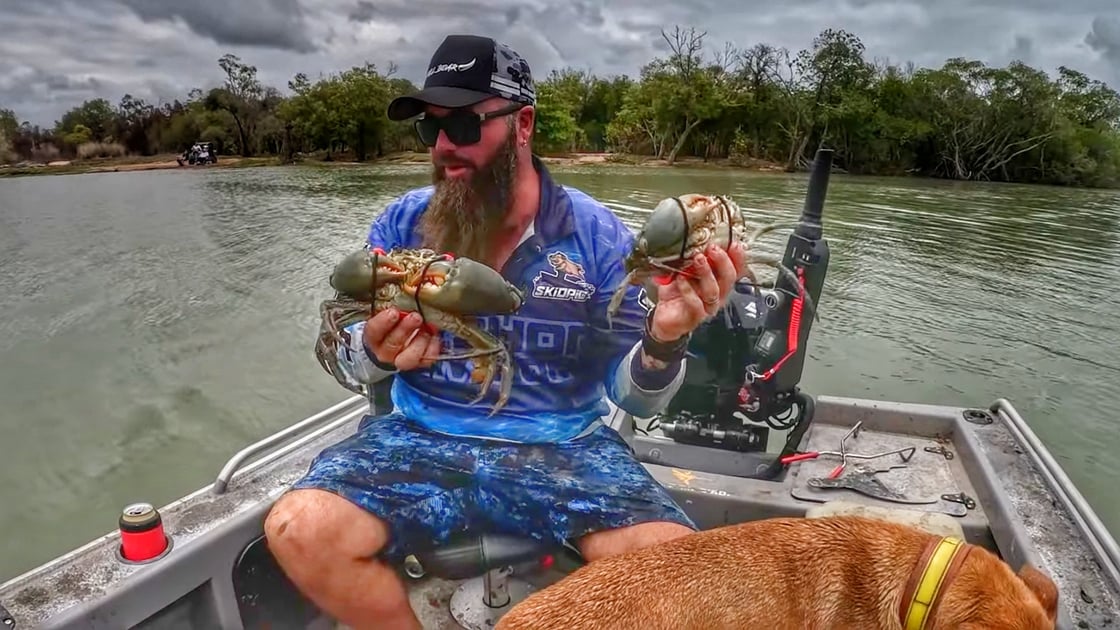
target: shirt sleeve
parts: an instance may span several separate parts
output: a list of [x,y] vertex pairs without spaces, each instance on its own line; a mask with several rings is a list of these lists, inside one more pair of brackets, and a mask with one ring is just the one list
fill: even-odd
[[596,332],[596,346],[608,364],[605,384],[608,397],[621,409],[639,418],[650,418],[665,408],[681,386],[685,373],[685,359],[675,362],[661,370],[650,370],[641,365],[640,349],[646,319],[654,307],[642,286],[628,284],[619,310],[607,320],[607,309],[614,293],[626,279],[624,260],[633,246],[634,234],[619,221],[613,230],[604,235],[610,244],[609,251],[600,259],[605,261],[600,271],[600,278],[592,303],[592,324]]

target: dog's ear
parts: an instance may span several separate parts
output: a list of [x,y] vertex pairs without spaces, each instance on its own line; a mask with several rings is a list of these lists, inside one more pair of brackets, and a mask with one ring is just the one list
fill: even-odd
[[1059,593],[1056,586],[1049,576],[1029,564],[1024,564],[1017,575],[1035,595],[1044,609],[1050,621],[1055,621],[1057,614],[1057,605]]

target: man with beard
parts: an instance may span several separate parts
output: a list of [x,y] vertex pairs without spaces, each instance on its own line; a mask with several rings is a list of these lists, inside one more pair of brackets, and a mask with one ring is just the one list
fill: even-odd
[[718,311],[745,266],[741,247],[713,248],[693,260],[690,272],[659,285],[656,308],[638,287],[631,287],[619,312],[607,323],[606,306],[626,274],[622,262],[634,244],[634,234],[608,209],[579,190],[557,184],[529,147],[534,124],[535,91],[527,62],[509,48],[486,37],[449,36],[434,53],[423,90],[390,103],[388,114],[394,121],[415,118],[418,137],[431,149],[434,185],[406,192],[372,222],[367,245],[383,249],[424,246],[485,262],[522,289],[527,300],[515,315],[480,318],[479,324],[506,342],[513,362],[512,392],[505,408],[488,417],[497,383],[477,406],[469,403],[476,395],[467,361],[433,361],[447,336],[425,325],[420,315],[387,310],[348,328],[350,343],[339,350],[338,366],[356,388],[392,376],[393,412],[381,417],[366,416],[354,436],[324,450],[270,513],[265,524],[270,549],[293,582],[321,608],[353,628],[420,628],[403,586],[393,569],[410,551],[445,542],[461,530],[505,532],[575,546],[588,562],[693,532],[695,525],[638,461],[621,437],[598,420],[609,410],[605,397],[637,417],[650,417],[667,404],[683,380],[685,351],[691,331]]

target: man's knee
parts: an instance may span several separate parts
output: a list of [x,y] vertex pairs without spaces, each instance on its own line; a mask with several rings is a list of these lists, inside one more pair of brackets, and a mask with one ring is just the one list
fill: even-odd
[[636,550],[645,547],[666,542],[692,533],[696,530],[679,523],[666,521],[646,522],[620,528],[600,531],[589,534],[579,540],[578,545],[582,556],[588,562]]
[[264,524],[265,535],[271,551],[285,567],[300,565],[311,567],[322,561],[350,560],[371,557],[385,546],[389,537],[389,530],[385,522],[343,498],[330,492],[316,489],[297,489],[284,494],[274,505],[266,517]]

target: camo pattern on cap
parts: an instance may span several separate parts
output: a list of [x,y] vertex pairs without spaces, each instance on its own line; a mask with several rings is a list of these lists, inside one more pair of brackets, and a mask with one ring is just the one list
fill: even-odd
[[491,88],[500,92],[504,98],[530,105],[535,105],[535,87],[528,63],[507,45],[500,43],[496,43],[494,59],[495,66],[492,71],[491,82]]

